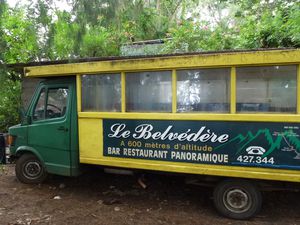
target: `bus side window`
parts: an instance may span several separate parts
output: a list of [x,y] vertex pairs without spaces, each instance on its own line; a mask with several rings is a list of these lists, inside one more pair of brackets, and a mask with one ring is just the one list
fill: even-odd
[[119,112],[121,111],[121,76],[118,72],[117,74],[110,74],[88,75],[82,75],[82,110],[85,111]]
[[172,112],[172,82],[171,71],[156,71],[154,72],[144,72],[126,73],[126,112]]
[[229,112],[230,94],[230,68],[220,68],[216,69],[207,69],[185,70],[177,70],[177,112],[222,112],[224,113]]
[[291,65],[293,66],[274,66],[252,67],[245,67],[237,68],[237,104],[236,106],[237,112],[266,112],[289,113],[296,113],[296,94],[297,66]]

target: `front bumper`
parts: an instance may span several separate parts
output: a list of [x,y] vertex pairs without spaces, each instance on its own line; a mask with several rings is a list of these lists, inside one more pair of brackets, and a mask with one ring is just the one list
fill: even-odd
[[6,163],[13,163],[15,159],[16,158],[12,155],[11,154],[9,146],[8,148],[7,146],[5,152],[6,156],[5,154]]

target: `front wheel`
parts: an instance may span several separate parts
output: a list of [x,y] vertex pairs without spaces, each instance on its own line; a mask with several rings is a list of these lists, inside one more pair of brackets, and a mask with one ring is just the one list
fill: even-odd
[[18,179],[20,181],[27,184],[34,184],[43,182],[46,178],[47,177],[47,173],[44,167],[40,161],[35,155],[31,154],[24,154],[20,156],[16,162],[15,172]]
[[214,203],[216,208],[221,215],[234,219],[238,219],[242,220],[244,219],[248,219],[252,217],[260,211],[262,203],[261,193],[255,184],[245,180],[225,180],[217,185],[214,191]]

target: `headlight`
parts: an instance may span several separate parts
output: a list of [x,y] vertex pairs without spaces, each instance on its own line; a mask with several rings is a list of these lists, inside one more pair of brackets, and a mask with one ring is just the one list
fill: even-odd
[[5,148],[6,155],[10,155],[10,148],[8,147]]

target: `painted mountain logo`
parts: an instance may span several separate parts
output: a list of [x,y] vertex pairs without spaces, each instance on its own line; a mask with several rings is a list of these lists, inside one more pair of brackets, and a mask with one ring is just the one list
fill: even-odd
[[291,130],[289,130],[282,132],[272,132],[268,129],[261,129],[254,133],[248,131],[246,135],[240,134],[230,140],[224,144],[218,146],[214,149],[221,149],[228,145],[235,145],[237,150],[235,154],[239,154],[246,153],[247,148],[252,145],[259,145],[263,146],[267,150],[261,157],[265,157],[269,155],[273,152],[277,150],[288,151],[293,152],[297,155],[293,159],[300,159],[300,142],[299,137],[296,133]]

